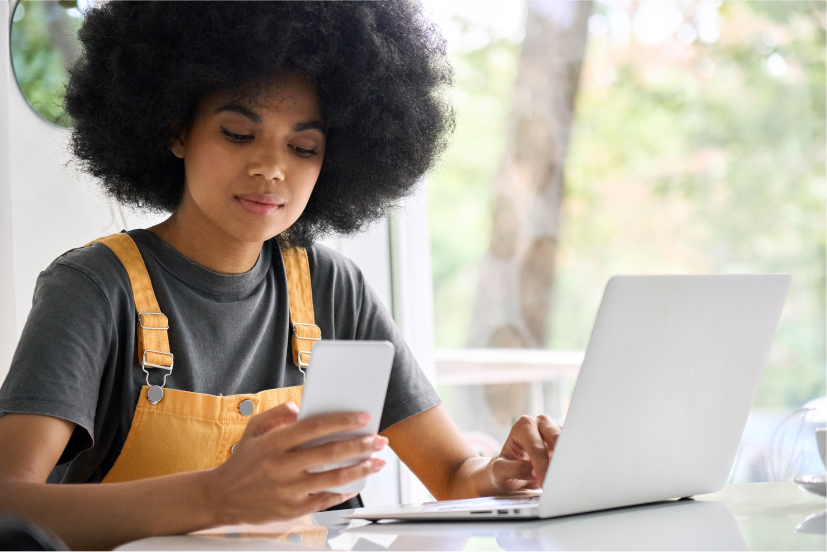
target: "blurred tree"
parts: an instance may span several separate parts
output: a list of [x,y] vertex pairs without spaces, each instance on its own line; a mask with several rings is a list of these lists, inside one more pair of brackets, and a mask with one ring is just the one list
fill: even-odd
[[559,228],[559,214],[563,183],[563,168],[584,52],[591,2],[564,1],[554,2],[529,1],[525,36],[519,61],[507,143],[495,185],[496,197],[489,249],[482,262],[468,344],[473,347],[542,347],[545,339],[554,264]]

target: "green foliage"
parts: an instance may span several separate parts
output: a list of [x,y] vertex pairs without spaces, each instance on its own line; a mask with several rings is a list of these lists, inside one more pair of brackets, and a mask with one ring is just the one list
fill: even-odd
[[82,19],[69,17],[66,13],[66,9],[77,8],[77,2],[22,1],[17,8],[11,30],[11,48],[13,67],[18,83],[29,103],[44,119],[57,125],[67,127],[72,126],[61,106],[67,75],[63,56],[55,41],[54,33],[69,31],[70,40],[77,41],[74,37]]

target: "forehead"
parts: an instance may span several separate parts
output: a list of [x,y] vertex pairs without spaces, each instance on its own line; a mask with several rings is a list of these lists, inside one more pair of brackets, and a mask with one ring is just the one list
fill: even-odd
[[265,82],[232,91],[217,90],[207,95],[201,103],[200,114],[210,116],[217,115],[225,106],[239,106],[242,110],[230,109],[231,112],[247,111],[244,115],[258,123],[269,114],[294,114],[321,120],[321,107],[315,87],[306,77],[297,73],[286,73],[270,79]]

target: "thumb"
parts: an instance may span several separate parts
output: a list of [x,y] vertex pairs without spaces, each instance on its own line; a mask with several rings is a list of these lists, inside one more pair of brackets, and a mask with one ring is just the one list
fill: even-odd
[[244,433],[243,437],[249,438],[256,437],[273,430],[295,422],[297,419],[299,409],[295,403],[288,402],[254,416],[249,421]]

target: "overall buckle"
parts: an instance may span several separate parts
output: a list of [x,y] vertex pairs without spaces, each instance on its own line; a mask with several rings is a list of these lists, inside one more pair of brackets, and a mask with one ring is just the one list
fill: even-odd
[[[313,341],[321,341],[321,330],[316,324],[292,322],[292,330],[294,339]],[[306,381],[306,374],[305,370],[309,365],[309,360],[312,352],[308,350],[298,350],[296,357],[298,367],[302,374],[305,381]],[[319,337],[303,336],[299,335],[297,331],[297,326],[310,327],[315,328],[318,332]],[[302,354],[306,354],[308,358],[307,362],[302,362]]]
[[[164,393],[163,389],[167,378],[170,374],[173,368],[174,360],[174,354],[167,352],[147,349],[143,352],[143,356],[141,366],[146,375],[146,383],[149,388],[147,396],[149,402],[153,405],[157,404],[163,397]],[[170,366],[165,366],[147,362],[146,357],[147,353],[153,353],[170,356]],[[166,371],[163,377],[161,386],[151,384],[149,380],[149,376],[148,367],[161,369]]]
[[293,326],[292,330],[293,334],[296,338],[301,339],[315,341],[320,341],[322,337],[317,337],[301,336],[297,333],[296,326],[301,326],[317,328],[319,336],[321,336],[321,331],[319,327],[314,324],[293,322],[292,325]]
[[[138,323],[141,328],[151,330],[169,330],[168,319],[163,313],[158,312],[137,312]],[[143,323],[142,315],[157,315],[164,316],[165,319],[167,319],[167,325],[163,327],[159,326],[145,326]]]

